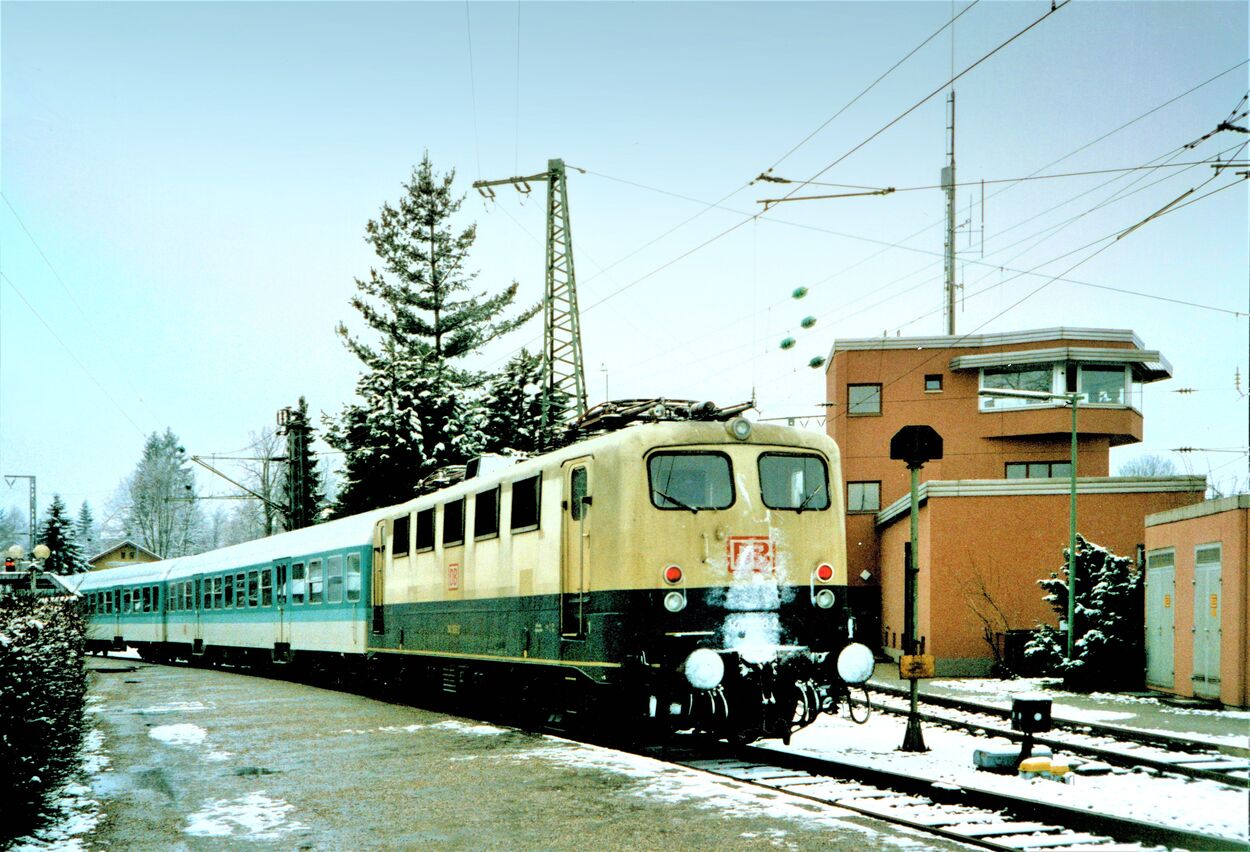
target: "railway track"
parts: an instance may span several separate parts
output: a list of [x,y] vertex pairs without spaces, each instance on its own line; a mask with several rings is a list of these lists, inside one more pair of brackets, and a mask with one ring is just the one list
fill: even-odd
[[[1064,753],[1114,766],[1129,768],[1141,767],[1195,780],[1206,780],[1242,789],[1250,789],[1250,750],[1234,746],[1219,746],[1186,738],[1104,724],[1055,719],[1051,727],[1062,732],[1062,736],[1051,734],[1034,735],[1033,744],[1047,746],[1055,753]],[[941,711],[926,710],[920,713],[921,722],[1018,741],[1025,735],[1010,729],[1008,710],[970,701],[921,694],[920,703]],[[905,716],[909,711],[907,691],[873,684],[873,709]]]
[[670,762],[759,787],[840,808],[922,832],[987,849],[1017,852],[1077,852],[1111,852],[1166,848],[1197,850],[1245,850],[1243,840],[1214,836],[982,789],[974,789],[835,760],[753,746],[728,748],[721,754],[665,755]]

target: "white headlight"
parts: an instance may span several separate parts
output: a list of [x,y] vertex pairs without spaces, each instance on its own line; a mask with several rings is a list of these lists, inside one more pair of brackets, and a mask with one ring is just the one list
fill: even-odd
[[872,652],[867,646],[859,643],[851,643],[840,652],[837,663],[838,674],[846,683],[857,684],[864,683],[871,677],[874,667],[874,660]]
[[814,597],[814,602],[817,607],[824,609],[828,609],[832,607],[835,601],[835,596],[832,590],[826,588],[818,591]]
[[674,613],[679,612],[684,609],[686,602],[685,596],[678,591],[672,591],[665,595],[663,600],[664,606],[669,612]]
[[699,648],[692,652],[687,658],[683,665],[683,670],[686,677],[691,686],[697,689],[708,690],[713,689],[720,685],[724,675],[724,662],[718,653],[708,648]]
[[735,417],[726,423],[726,428],[729,434],[734,438],[738,440],[743,441],[750,437],[752,429],[751,423],[743,417]]

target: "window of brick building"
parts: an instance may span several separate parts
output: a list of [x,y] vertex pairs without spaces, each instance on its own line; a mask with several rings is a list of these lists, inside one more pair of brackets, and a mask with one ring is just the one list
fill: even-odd
[[876,512],[880,510],[880,481],[863,482],[847,482],[847,512]]
[[881,384],[850,384],[848,388],[848,414],[854,416],[881,415]]

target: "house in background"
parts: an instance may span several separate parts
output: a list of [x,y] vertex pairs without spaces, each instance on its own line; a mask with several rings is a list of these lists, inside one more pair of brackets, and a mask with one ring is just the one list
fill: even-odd
[[129,539],[111,543],[106,549],[87,560],[91,570],[99,570],[127,565],[139,564],[159,561],[162,557]]
[[1080,393],[1077,428],[1078,530],[1084,537],[1121,555],[1137,556],[1145,541],[1145,516],[1202,501],[1205,477],[1109,477],[1110,448],[1142,441],[1141,385],[1171,378],[1171,365],[1128,330],[1055,328],[986,335],[855,339],[835,342],[827,368],[828,431],[841,447],[845,483],[849,594],[862,623],[888,655],[898,656],[903,646],[903,590],[910,479],[905,463],[889,459],[889,439],[905,425],[929,425],[944,438],[944,458],[926,464],[920,472],[918,627],[925,652],[935,655],[938,675],[987,674],[996,660],[1013,653],[1012,634],[1056,619],[1036,581],[1061,568],[1068,535],[1072,411],[1063,401],[982,396],[983,389]]
[[1241,707],[1250,706],[1250,581],[1250,494],[1242,494],[1155,514],[1146,517],[1146,648],[1147,686],[1154,690]]

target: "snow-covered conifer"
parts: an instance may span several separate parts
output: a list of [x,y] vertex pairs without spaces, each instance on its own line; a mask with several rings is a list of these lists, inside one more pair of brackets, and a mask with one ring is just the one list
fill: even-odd
[[85,571],[88,567],[85,562],[78,543],[73,519],[69,516],[66,505],[59,495],[54,495],[46,516],[37,534],[37,543],[46,545],[52,553],[44,562],[44,570],[55,574],[68,575]]

